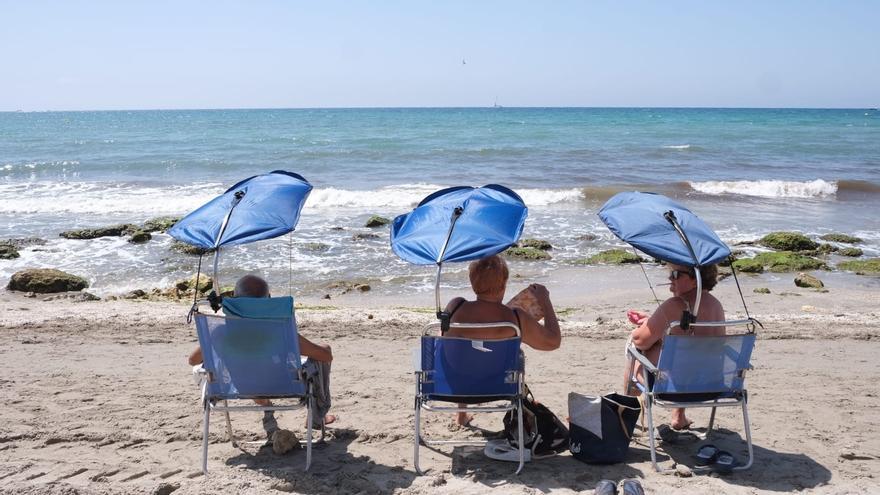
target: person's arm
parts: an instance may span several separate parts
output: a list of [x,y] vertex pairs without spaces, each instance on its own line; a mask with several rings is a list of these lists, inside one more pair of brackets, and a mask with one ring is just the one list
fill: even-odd
[[203,362],[203,357],[202,352],[200,346],[191,353],[188,359],[189,365],[194,366],[199,364]]
[[333,359],[331,347],[329,345],[313,343],[304,337],[298,336],[301,355],[319,362],[332,362]]
[[523,342],[535,349],[547,351],[558,349],[561,344],[561,334],[556,314],[549,296],[549,292],[543,285],[533,284],[529,287],[544,312],[544,325],[540,323],[525,311],[517,311],[520,320]]
[[641,323],[631,334],[632,342],[639,350],[644,351],[648,350],[661,340],[665,333],[669,322],[678,318],[670,315],[680,315],[684,307],[679,298],[671,298],[660,305],[656,311],[646,318],[640,318]]

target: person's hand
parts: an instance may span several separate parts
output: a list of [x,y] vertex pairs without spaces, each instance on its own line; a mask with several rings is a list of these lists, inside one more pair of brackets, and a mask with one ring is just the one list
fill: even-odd
[[648,317],[647,313],[640,312],[636,310],[631,309],[626,312],[628,318],[633,324],[637,325],[641,325]]
[[549,290],[544,286],[540,284],[532,284],[528,287],[531,293],[539,303],[540,302],[543,306],[545,303],[549,303]]

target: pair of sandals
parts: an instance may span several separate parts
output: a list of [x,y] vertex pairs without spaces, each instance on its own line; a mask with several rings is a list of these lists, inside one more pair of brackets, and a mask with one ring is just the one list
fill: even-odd
[[696,460],[695,465],[701,467],[710,467],[721,472],[730,472],[736,465],[736,459],[730,452],[722,450],[711,444],[705,444],[700,447],[694,457]]
[[619,487],[614,481],[605,479],[606,480],[600,480],[596,486],[594,493],[598,495],[646,495],[639,481],[635,479],[626,479],[620,482]]

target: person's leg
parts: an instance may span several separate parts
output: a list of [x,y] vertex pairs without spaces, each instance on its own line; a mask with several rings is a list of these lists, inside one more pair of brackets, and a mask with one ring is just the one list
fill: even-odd
[[[468,413],[465,411],[457,412],[456,423],[461,426],[469,426],[474,417],[473,415]],[[463,408],[467,407],[467,404],[458,404],[458,407]]]
[[686,417],[684,408],[675,408],[672,413],[671,427],[676,430],[681,430],[688,429],[693,422]]
[[[266,433],[268,439],[271,440],[273,433],[279,429],[276,419],[274,416],[274,411],[264,411],[262,422],[263,428]],[[266,399],[254,399],[255,403],[260,406],[271,406],[272,404],[270,400]]]

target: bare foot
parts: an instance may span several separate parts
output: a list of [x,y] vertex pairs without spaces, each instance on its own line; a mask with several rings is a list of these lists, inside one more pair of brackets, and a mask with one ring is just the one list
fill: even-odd
[[470,426],[470,424],[474,418],[474,416],[465,412],[458,412],[456,422],[460,426]]
[[685,416],[685,410],[680,408],[673,410],[672,419],[670,426],[675,430],[687,430],[694,422],[690,420]]
[[327,414],[324,418],[324,426],[334,423],[338,418],[337,416],[331,414]]

